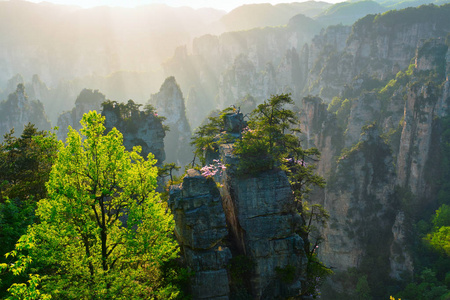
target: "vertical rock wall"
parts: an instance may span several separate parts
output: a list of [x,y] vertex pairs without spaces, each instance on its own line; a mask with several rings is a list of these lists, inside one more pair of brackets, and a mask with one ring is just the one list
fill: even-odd
[[[295,211],[292,191],[286,174],[282,171],[270,171],[249,177],[237,177],[232,167],[236,162],[236,158],[232,154],[232,147],[228,145],[221,145],[221,156],[224,163],[232,166],[225,171],[223,178],[223,186],[222,191],[223,203],[232,240],[236,247],[254,262],[254,269],[250,281],[251,289],[254,299],[268,299],[285,298],[299,294],[301,289],[301,276],[305,270],[306,258],[303,248],[303,240],[294,232],[301,223]],[[293,279],[287,282],[281,279],[283,271],[289,270],[295,270]]]
[[29,122],[33,124],[40,130],[50,130],[51,125],[44,110],[43,104],[39,100],[33,101],[29,100],[25,90],[25,86],[21,83],[19,83],[14,93],[9,94],[8,99],[0,102],[0,140],[3,140],[4,133],[8,133],[14,127],[16,135],[20,135],[25,125],[29,123]]
[[181,185],[171,187],[169,205],[176,221],[175,233],[181,246],[186,264],[195,272],[191,284],[193,299],[200,299],[229,300],[229,283],[226,267],[231,256],[231,252],[225,245],[224,241],[228,234],[225,217],[222,207],[220,194],[213,180],[204,178],[197,170],[189,170]]
[[164,125],[169,126],[169,130],[166,135],[164,142],[166,147],[166,159],[169,163],[174,162],[182,166],[186,165],[192,158],[192,153],[191,148],[189,145],[191,134],[191,129],[186,117],[185,104],[183,95],[174,77],[168,77],[162,85],[158,93],[151,95],[149,102],[151,104],[157,109],[159,115],[165,117]]
[[[233,144],[220,145],[220,159],[227,167],[223,173],[214,177],[221,183],[220,193],[213,178],[204,178],[198,171],[189,170],[181,185],[171,187],[169,205],[175,217],[177,238],[181,245],[186,263],[195,273],[191,286],[194,299],[234,299],[244,294],[253,299],[283,299],[300,295],[307,262],[302,238],[296,233],[302,224],[296,208],[290,183],[284,171],[278,170],[267,171],[256,176],[238,176],[236,169],[239,161],[233,154]],[[244,122],[241,114],[227,116],[226,128],[231,132],[235,131],[238,123]],[[243,257],[247,263],[238,266],[239,270],[244,272],[246,277],[237,279],[232,266]]]

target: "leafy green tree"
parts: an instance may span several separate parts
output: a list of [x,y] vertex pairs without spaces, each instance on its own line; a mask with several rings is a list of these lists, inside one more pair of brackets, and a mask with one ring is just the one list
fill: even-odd
[[[35,222],[35,214],[36,202],[47,196],[45,184],[48,180],[52,165],[56,157],[57,141],[55,134],[43,131],[38,131],[36,127],[32,124],[27,124],[20,137],[14,137],[14,129],[4,136],[4,141],[0,146],[0,238],[1,242],[0,253],[0,263],[10,263],[11,259],[5,258],[5,254],[13,249],[18,240],[26,231],[27,227]],[[0,299],[6,295],[6,289],[14,282],[18,283],[26,280],[26,278],[14,277],[9,274],[0,274],[2,279],[0,282]]]
[[212,116],[208,117],[208,121],[197,129],[192,138],[191,145],[194,146],[194,154],[193,167],[195,164],[195,159],[198,157],[202,166],[206,164],[207,158],[209,154],[217,152],[220,144],[233,141],[235,140],[228,134],[224,133],[224,118],[228,113],[232,113],[237,111],[236,109],[231,107],[223,110],[219,112],[217,116]]
[[[164,267],[177,256],[178,247],[172,236],[174,224],[166,206],[155,191],[157,171],[152,153],[146,160],[140,156],[138,146],[129,152],[124,149],[122,135],[115,127],[104,136],[104,117],[94,111],[83,116],[81,134],[70,128],[66,144],[60,143],[58,155],[47,184],[48,198],[39,201],[36,214],[40,222],[28,228],[27,233],[21,237],[14,251],[9,254],[17,259],[15,264],[8,267],[14,273],[30,273],[29,284],[15,284],[9,290],[13,299],[23,297],[33,291],[36,299],[50,294],[54,299],[173,299],[178,293],[177,287],[166,280],[168,272]],[[40,289],[35,289],[39,283]]]
[[56,156],[57,140],[54,134],[44,131],[38,131],[34,125],[29,123],[24,128],[23,132],[20,137],[14,137],[14,129],[4,136],[4,141],[0,146],[0,202],[4,202],[7,199],[20,199],[23,201],[36,201],[45,197],[47,193],[45,187],[45,183],[48,179],[52,164]]
[[169,180],[168,185],[171,185],[174,181],[174,176],[173,172],[181,169],[181,167],[176,165],[176,163],[165,163],[162,167],[158,169],[158,176],[163,178],[168,177],[170,178],[170,182]]
[[293,134],[299,131],[294,127],[298,122],[294,112],[285,106],[294,103],[288,94],[282,94],[273,97],[261,104],[252,112],[248,125],[248,129],[240,140],[236,142],[234,151],[241,159],[239,170],[242,173],[256,173],[261,171],[273,169],[276,166],[280,166],[283,158],[287,157],[290,151],[295,151],[298,147],[298,138]]

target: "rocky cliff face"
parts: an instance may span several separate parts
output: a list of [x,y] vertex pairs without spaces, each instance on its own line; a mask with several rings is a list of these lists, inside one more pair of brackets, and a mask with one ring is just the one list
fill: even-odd
[[[367,279],[375,281],[381,275],[387,276],[389,272],[390,242],[391,230],[396,216],[394,203],[395,171],[391,151],[388,145],[380,138],[378,130],[374,124],[364,131],[359,142],[348,152],[340,158],[332,176],[328,180],[325,196],[321,202],[330,214],[330,225],[323,230],[324,242],[321,247],[320,254],[326,264],[335,270],[338,278],[339,273],[353,267],[370,268],[370,260],[376,258],[379,263]],[[341,292],[346,287],[340,286]]]
[[15,127],[16,134],[20,134],[23,129],[23,126],[30,122],[36,126],[39,130],[50,130],[51,125],[45,113],[43,105],[40,101],[30,101],[26,93],[24,84],[18,84],[15,92],[10,94],[7,100],[0,102],[0,139],[3,139],[3,135]]
[[450,23],[446,15],[450,11],[449,4],[440,7],[432,6],[390,12],[382,15],[369,15],[359,20],[352,26],[350,32],[350,27],[330,27],[318,37],[314,39],[310,46],[309,73],[305,92],[312,94],[318,94],[327,102],[344,90],[344,86],[352,82],[355,77],[366,75],[381,79],[385,79],[408,67],[418,47],[422,45],[423,41],[433,38],[445,38],[450,29]]
[[[306,80],[306,71],[305,64],[299,54],[305,44],[311,40],[314,35],[319,32],[320,28],[313,20],[303,16],[298,16],[292,19],[286,27],[254,29],[247,31],[225,33],[219,36],[206,35],[194,40],[192,54],[187,53],[186,48],[178,48],[172,59],[164,65],[166,74],[175,76],[184,90],[194,87],[197,92],[195,104],[190,98],[191,105],[201,108],[203,116],[207,115],[211,110],[226,107],[239,101],[247,95],[251,95],[260,102],[268,98],[271,94],[285,92],[292,92],[295,96],[300,93]],[[203,103],[209,103],[206,107]]]
[[[307,260],[304,251],[303,240],[294,232],[301,223],[295,209],[292,191],[288,178],[283,171],[270,171],[250,177],[244,178],[239,177],[234,174],[233,166],[237,159],[233,157],[231,145],[222,145],[221,150],[221,156],[225,164],[232,166],[225,171],[222,190],[223,204],[232,240],[240,251],[251,259],[254,263],[254,269],[250,278],[251,291],[254,299],[274,299],[278,297],[286,297],[298,295],[301,289],[300,279],[305,269]],[[281,272],[288,269],[295,270],[292,281],[285,282],[279,278]]]
[[[225,144],[220,147],[220,159],[229,167],[220,175],[216,175],[215,179],[221,183],[220,194],[212,178],[206,179],[197,171],[189,170],[181,185],[172,187],[169,203],[176,222],[176,234],[184,252],[184,257],[188,266],[196,271],[192,284],[194,299],[240,299],[244,297],[255,299],[282,299],[299,295],[302,287],[301,281],[305,275],[307,259],[304,250],[304,242],[296,232],[302,224],[294,203],[292,190],[288,179],[284,171],[277,170],[269,171],[253,176],[238,176],[236,172],[238,161],[232,152],[232,144]],[[233,126],[228,126],[231,132]]]
[[[415,52],[415,64],[411,65],[408,71],[399,72],[394,79],[383,81],[386,85],[381,85],[370,91],[361,88],[361,81],[347,86],[340,98],[333,100],[328,109],[320,98],[308,97],[303,100],[301,116],[304,139],[308,146],[315,146],[323,153],[318,170],[329,181],[324,193],[311,199],[323,205],[331,215],[329,227],[323,231],[325,238],[321,253],[322,259],[335,269],[334,288],[341,291],[350,288],[338,273],[354,267],[367,275],[373,289],[381,286],[380,279],[387,276],[398,279],[407,274],[413,275],[414,269],[412,257],[408,250],[412,229],[411,224],[424,208],[436,205],[436,177],[439,172],[439,120],[447,115],[450,102],[447,66],[448,45],[438,38],[419,45]],[[381,273],[374,270],[386,270]],[[343,97],[350,97],[344,101]]]
[[222,206],[221,197],[214,180],[204,178],[197,170],[189,170],[180,186],[173,186],[170,191],[169,206],[176,222],[175,233],[180,244],[185,262],[195,273],[191,285],[193,299],[230,299],[229,276],[227,268],[232,255],[230,250],[226,245],[226,239],[228,235],[225,216]]
[[185,101],[181,90],[174,77],[168,77],[162,85],[158,93],[151,95],[149,102],[152,105],[156,108],[159,115],[165,118],[164,124],[169,127],[169,132],[167,133],[164,141],[166,149],[167,162],[175,162],[179,165],[184,166],[192,159],[192,151],[189,145],[191,134],[191,129],[186,117]]
[[58,118],[57,126],[60,128],[57,134],[59,139],[64,140],[66,139],[68,131],[68,126],[70,126],[74,129],[77,130],[81,129],[80,121],[85,113],[95,110],[100,112],[102,108],[101,104],[106,101],[106,97],[101,93],[97,90],[93,91],[88,89],[83,89],[78,96],[75,102],[75,107],[70,111],[65,112],[61,114]]
[[[166,157],[165,152],[164,143],[165,131],[162,124],[162,120],[152,111],[140,111],[138,106],[130,99],[127,104],[120,104],[109,102],[105,105],[103,107],[102,115],[105,116],[105,125],[106,131],[108,131],[115,127],[123,134],[123,143],[126,149],[129,151],[135,146],[141,146],[141,156],[145,158],[147,157],[149,153],[152,153],[157,160],[156,166],[161,167]],[[129,109],[123,109],[127,107]]]

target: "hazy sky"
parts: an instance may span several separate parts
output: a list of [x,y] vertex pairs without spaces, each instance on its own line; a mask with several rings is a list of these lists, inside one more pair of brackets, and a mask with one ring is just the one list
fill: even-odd
[[[133,7],[136,6],[150,4],[165,4],[176,7],[181,6],[189,6],[194,8],[211,7],[224,10],[229,11],[243,4],[258,3],[270,3],[275,4],[279,3],[302,2],[302,0],[272,0],[268,1],[260,0],[262,1],[252,0],[181,0],[107,0],[46,0],[46,2],[50,2],[58,4],[67,4],[85,7],[90,7],[102,5],[119,6]],[[321,0],[334,3],[343,1],[344,0]],[[44,0],[28,0],[34,2],[41,2]]]

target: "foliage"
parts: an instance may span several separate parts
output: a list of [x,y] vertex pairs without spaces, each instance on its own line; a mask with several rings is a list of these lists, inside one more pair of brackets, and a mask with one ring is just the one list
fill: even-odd
[[292,126],[297,125],[298,121],[293,111],[286,108],[286,105],[292,105],[293,102],[289,94],[282,94],[280,95],[272,96],[269,100],[259,105],[252,113],[248,125],[248,129],[244,133],[241,140],[238,140],[235,144],[234,151],[240,158],[240,163],[238,170],[241,174],[250,173],[254,174],[263,171],[272,169],[275,167],[280,167],[284,158],[288,157],[291,152],[294,155],[301,155],[303,151],[298,146],[298,139],[293,133],[300,131]]
[[444,252],[448,255],[450,256],[450,226],[442,226],[427,236],[427,239],[429,242],[434,248]]
[[367,282],[367,277],[368,276],[364,275],[359,278],[357,283],[356,288],[357,299],[362,300],[366,300],[371,299],[371,292],[368,281]]
[[[150,104],[145,105],[143,111],[139,110],[142,105],[135,103],[131,98],[127,103],[119,103],[115,101],[108,100],[102,103],[102,107],[103,111],[112,111],[116,115],[118,119],[124,122],[124,127],[127,131],[132,132],[136,132],[138,128],[138,124],[141,119],[148,116],[152,116],[158,119],[162,124],[166,119],[166,117],[158,115],[155,108]],[[169,127],[167,125],[163,125],[164,131],[169,131]]]
[[208,151],[214,152],[218,150],[219,140],[215,137],[222,131],[223,127],[223,123],[220,117],[209,117],[207,123],[199,127],[194,134],[191,143],[195,148],[194,152],[195,156],[199,158],[202,165],[206,164],[206,155]]
[[[34,223],[36,203],[47,195],[45,184],[48,179],[51,168],[56,156],[57,140],[54,134],[43,131],[38,131],[32,123],[25,126],[23,133],[18,137],[14,137],[14,129],[5,135],[5,140],[0,146],[0,238],[2,246],[0,248],[0,263],[10,263],[11,259],[5,258],[5,254],[13,249],[20,236],[24,234],[28,226]],[[26,277],[22,278],[14,277],[7,274],[3,274],[0,284],[0,299],[6,294],[6,288],[14,282],[22,282],[26,280]]]
[[[194,154],[197,158],[198,157],[202,166],[206,164],[207,157],[209,153],[213,153],[217,152],[220,144],[232,141],[234,141],[233,137],[225,133],[221,134],[224,130],[224,119],[226,115],[230,113],[234,113],[238,111],[235,107],[230,107],[221,111],[218,116],[210,116],[205,124],[198,127],[191,140],[191,145],[195,147]],[[194,165],[195,163],[195,158],[194,159]]]
[[416,280],[416,282],[408,284],[404,290],[396,296],[402,299],[414,300],[425,299],[440,299],[444,300],[450,298],[450,290],[444,285],[439,282],[436,277],[436,273],[430,269],[426,268],[420,274]]
[[347,128],[348,119],[350,115],[351,107],[351,102],[349,99],[345,99],[338,97],[334,97],[329,105],[327,110],[330,112],[335,114],[337,119],[338,126],[343,129]]
[[52,164],[56,156],[57,142],[55,134],[43,131],[38,131],[34,125],[29,123],[24,129],[23,132],[19,138],[14,136],[14,128],[4,136],[4,141],[0,146],[0,202],[3,202],[6,198],[13,199],[19,199],[23,201],[36,201],[45,197],[46,195],[45,183],[48,179]]
[[8,267],[15,274],[30,273],[30,283],[25,286],[13,285],[9,291],[24,296],[36,287],[35,274],[40,274],[40,291],[57,299],[171,299],[179,293],[177,287],[163,280],[163,266],[177,256],[178,248],[172,236],[174,224],[165,204],[159,200],[159,195],[155,192],[157,172],[152,153],[145,161],[139,154],[140,149],[136,147],[130,152],[124,150],[122,134],[114,128],[104,136],[104,117],[94,112],[83,115],[81,134],[71,128],[65,145],[60,142],[58,155],[47,184],[48,198],[39,201],[36,213],[40,222],[29,227],[26,234],[22,236],[10,256],[16,257],[16,262]]
[[169,185],[173,184],[174,180],[173,172],[181,169],[181,167],[176,165],[176,163],[166,163],[160,168],[158,168],[158,176],[164,178],[168,176],[170,177],[170,181],[168,182],[168,186]]

